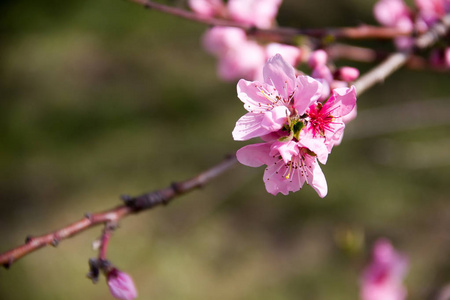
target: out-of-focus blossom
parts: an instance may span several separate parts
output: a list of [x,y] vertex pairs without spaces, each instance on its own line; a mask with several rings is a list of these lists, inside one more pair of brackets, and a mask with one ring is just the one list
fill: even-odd
[[286,62],[293,66],[296,66],[298,62],[299,62],[301,58],[301,53],[302,55],[300,48],[294,46],[276,43],[270,43],[265,47],[266,53],[266,60],[271,57],[275,56],[276,54],[280,54]]
[[405,31],[409,31],[413,28],[413,24],[411,20],[410,13],[409,9],[403,0],[380,0],[375,4],[374,9],[374,13],[375,17],[382,25],[390,27],[399,27],[405,30]]
[[[412,32],[414,27],[414,23],[412,19],[411,13],[409,9],[403,0],[380,0],[375,4],[374,9],[374,14],[376,19],[384,26],[397,28],[405,32]],[[409,49],[412,45],[412,38],[408,37],[399,37],[394,40],[398,49]]]
[[219,56],[224,55],[231,50],[236,49],[242,44],[248,41],[247,37],[245,33],[242,29],[230,27],[222,27],[218,26],[210,29],[203,35],[203,39],[202,43],[205,49],[210,53]]
[[388,240],[384,239],[380,239],[376,243],[373,250],[373,255],[371,264],[364,271],[362,279],[361,298],[363,300],[405,300],[407,292],[403,284],[403,279],[406,273],[408,265],[406,257],[396,251]]
[[127,300],[132,300],[137,298],[137,291],[133,281],[131,277],[126,273],[119,270],[113,267],[107,274],[107,283],[110,291],[113,296],[118,299]]
[[355,68],[346,66],[338,69],[336,73],[337,73],[336,76],[337,78],[344,81],[349,82],[356,80],[359,76],[359,70]]
[[328,55],[324,50],[320,49],[318,50],[316,50],[311,53],[308,60],[308,65],[313,69],[319,66],[327,65],[326,64],[328,59]]
[[[203,38],[203,45],[208,52],[216,56],[218,60],[218,76],[226,81],[230,81],[242,78],[249,80],[262,80],[261,71],[266,60],[278,53],[282,55],[289,64],[296,65],[300,60],[301,50],[297,47],[275,43],[271,43],[266,45],[261,44],[247,36],[244,30],[238,28],[224,27],[214,27],[206,32]],[[282,0],[229,0],[226,5],[220,0],[190,0],[189,4],[192,10],[200,15],[208,17],[217,17],[226,18],[243,24],[252,25],[261,28],[270,28],[274,23],[275,18]]]
[[193,11],[197,14],[206,17],[210,17],[219,16],[223,14],[225,9],[225,6],[222,0],[188,0],[188,4]]
[[228,8],[231,19],[246,24],[253,25],[260,28],[270,28],[278,12],[279,7],[281,4],[282,0],[229,0],[228,4]]

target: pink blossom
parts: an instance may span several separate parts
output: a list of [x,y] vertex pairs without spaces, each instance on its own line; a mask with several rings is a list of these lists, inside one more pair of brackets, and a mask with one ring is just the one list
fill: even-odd
[[409,8],[406,5],[403,0],[380,0],[375,4],[374,9],[374,14],[376,19],[383,25],[390,27],[395,27],[399,26],[407,31],[411,30],[413,26],[410,16]]
[[261,70],[266,60],[266,56],[265,49],[257,43],[248,39],[244,31],[238,28],[224,27],[214,27],[206,32],[203,38],[203,44],[206,50],[218,57],[218,74],[220,78],[229,81],[239,78],[255,79],[261,74]]
[[283,142],[276,141],[272,143],[264,143],[249,145],[242,148],[237,151],[237,158],[239,162],[247,166],[256,167],[267,165],[265,170],[263,179],[268,192],[274,195],[281,193],[285,195],[292,191],[293,192],[300,190],[305,183],[311,185],[321,198],[325,197],[327,193],[327,184],[323,173],[317,161],[317,156],[307,148],[303,147],[298,143],[293,141]]
[[245,78],[252,79],[257,78],[260,76],[262,68],[266,59],[264,48],[257,43],[249,40],[244,42],[236,48],[229,48],[227,52],[222,55],[219,55],[218,70],[219,77],[227,81],[231,81],[237,78]]
[[291,126],[293,122],[299,123],[299,117],[303,115],[308,107],[320,97],[321,88],[321,84],[317,81],[310,77],[301,75],[297,76],[293,67],[283,60],[282,56],[278,54],[268,60],[264,67],[263,72],[264,82],[240,80],[237,87],[239,97],[248,113],[238,120],[232,134],[235,140],[247,140],[256,137],[262,136],[281,129],[286,125]]
[[132,279],[128,274],[117,269],[113,268],[107,275],[107,282],[110,291],[113,296],[118,299],[127,300],[131,300],[137,298],[137,291],[135,287],[134,283]]
[[320,103],[314,104],[309,107],[307,114],[309,118],[306,129],[312,133],[313,138],[323,138],[329,152],[334,145],[338,145],[341,141],[345,125],[343,118],[350,114],[356,106],[356,91],[354,86],[348,88],[340,88],[334,89],[332,95],[324,104]]
[[407,270],[408,263],[404,255],[400,254],[396,251],[388,240],[381,239],[376,242],[373,251],[373,259],[371,264],[367,267],[363,273],[361,295],[362,300],[405,300],[407,292],[402,283],[403,279]]
[[340,68],[337,70],[338,76],[336,76],[344,81],[348,82],[356,80],[359,76],[359,74],[360,74],[358,69],[351,67],[345,66]]
[[243,43],[247,43],[247,37],[244,30],[238,28],[217,26],[210,29],[204,34],[202,43],[204,47],[209,53],[217,55],[225,55],[229,51],[237,48]]
[[228,5],[229,14],[233,20],[241,22],[245,24],[253,25],[260,28],[270,28],[272,25],[278,11],[278,9],[281,4],[282,0],[229,0]]
[[300,61],[302,52],[299,48],[294,46],[276,43],[271,43],[266,46],[266,57],[269,58],[275,56],[276,54],[280,54],[287,63],[293,66],[298,65],[296,64]]
[[222,0],[189,0],[188,3],[189,7],[197,14],[206,17],[211,17],[221,15],[223,11],[225,8],[224,4]]
[[308,65],[313,69],[319,66],[323,66],[326,65],[328,59],[328,55],[325,50],[320,49],[312,52],[308,60]]
[[[438,21],[441,17],[445,15],[446,11],[446,5],[444,0],[415,0],[415,3],[419,10],[419,22],[423,21],[426,25],[428,27]],[[428,28],[423,28],[426,30]]]

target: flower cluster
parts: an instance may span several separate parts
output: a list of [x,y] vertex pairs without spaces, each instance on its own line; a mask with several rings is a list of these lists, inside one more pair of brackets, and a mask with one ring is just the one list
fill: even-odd
[[311,185],[322,198],[327,195],[327,183],[318,162],[325,164],[333,146],[340,144],[345,126],[343,118],[350,114],[356,105],[356,92],[354,87],[334,89],[330,97],[325,101],[320,101],[323,94],[323,86],[320,81],[305,75],[297,75],[295,69],[281,57],[279,53],[268,60],[263,69],[263,82],[240,80],[237,86],[238,96],[248,112],[238,120],[232,134],[235,140],[246,140],[260,136],[265,142],[246,146],[237,151],[237,158],[242,164],[254,167],[267,165],[264,176],[264,181],[268,192],[275,195],[279,193],[287,195],[290,191],[295,192],[302,188],[304,183]]
[[406,257],[396,251],[388,240],[381,239],[376,242],[373,251],[373,258],[372,262],[365,270],[362,279],[361,300],[402,300],[406,299],[406,288],[404,287],[402,282],[408,267],[408,263]]
[[[450,0],[415,0],[416,9],[413,11],[407,6],[403,0],[379,0],[374,7],[374,14],[376,19],[384,26],[397,28],[408,33],[417,32],[424,32],[439,21],[444,15],[450,13]],[[430,57],[431,63],[436,66],[445,67],[450,68],[450,46],[448,45],[438,49],[434,50]],[[407,49],[411,47],[413,41],[411,37],[399,37],[395,40],[397,48],[402,49]]]
[[[248,80],[255,80],[260,79],[262,68],[267,59],[278,53],[282,54],[285,59],[293,66],[300,60],[301,54],[301,50],[297,47],[276,43],[262,44],[255,40],[250,39],[247,35],[245,31],[239,28],[225,27],[218,26],[210,29],[203,35],[203,44],[205,49],[218,58],[218,76],[224,80],[231,81],[237,79],[244,78]],[[269,28],[272,26],[282,0],[229,0],[226,5],[222,0],[190,0],[189,4],[192,10],[197,14],[206,17],[215,17],[232,20],[239,23],[247,25],[255,26],[259,28]]]

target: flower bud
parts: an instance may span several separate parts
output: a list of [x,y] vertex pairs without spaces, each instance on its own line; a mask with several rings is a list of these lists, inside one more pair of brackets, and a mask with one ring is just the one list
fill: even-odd
[[113,267],[107,274],[107,282],[110,291],[113,296],[117,299],[127,300],[131,300],[137,298],[137,291],[135,287],[134,283],[131,277],[126,273],[119,270]]
[[340,67],[338,71],[338,75],[339,79],[340,79],[347,82],[353,81],[360,76],[358,75],[360,74],[358,69],[351,67]]
[[311,54],[308,60],[308,65],[312,68],[317,68],[318,66],[322,66],[326,64],[328,57],[327,53],[324,50],[320,49],[311,53]]

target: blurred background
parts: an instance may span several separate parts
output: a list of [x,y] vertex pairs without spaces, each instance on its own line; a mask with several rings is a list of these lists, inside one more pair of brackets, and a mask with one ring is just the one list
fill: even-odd
[[[406,282],[410,299],[433,299],[439,289],[450,283],[450,95],[449,74],[403,69],[358,98],[359,117],[348,125],[343,144],[335,148],[324,170],[330,193],[322,200],[308,185],[296,194],[272,196],[266,192],[262,180],[263,170],[238,165],[204,188],[179,198],[169,205],[122,220],[110,244],[109,259],[134,278],[141,299],[358,299],[360,274],[370,257],[370,246],[380,237],[389,238],[398,250],[408,255],[411,263]],[[105,0],[87,1],[8,1],[1,2],[0,90],[0,253],[21,244],[27,235],[40,235],[82,218],[85,212],[94,212],[118,205],[121,193],[135,195],[167,186],[171,182],[188,178],[221,161],[225,154],[234,152],[246,143],[232,141],[231,132],[237,119],[245,112],[236,95],[236,83],[223,83],[216,77],[216,60],[201,49],[200,38],[206,26],[148,10],[129,2]],[[87,278],[88,258],[97,256],[90,243],[100,235],[101,227],[96,227],[53,248],[44,248],[18,261],[8,270],[0,269],[0,299],[111,299],[103,277],[95,286]],[[278,19],[281,25],[300,27],[353,26],[363,23],[376,24],[372,14],[373,0],[314,1],[284,0]],[[390,42],[368,41],[357,44],[390,50]],[[374,66],[339,60],[340,65],[354,65],[364,72]],[[184,6],[185,1],[164,1],[169,4]]]

